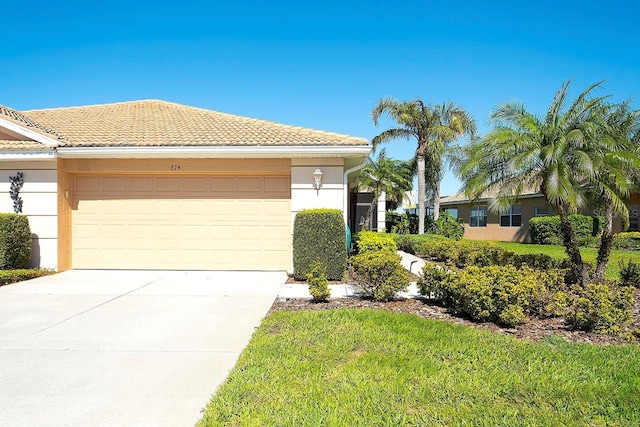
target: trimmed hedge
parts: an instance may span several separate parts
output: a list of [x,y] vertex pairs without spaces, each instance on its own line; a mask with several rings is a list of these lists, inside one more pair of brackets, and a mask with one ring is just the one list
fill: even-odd
[[357,242],[357,253],[361,254],[366,252],[384,250],[395,252],[397,251],[397,246],[393,237],[390,234],[368,231],[362,231],[358,233]]
[[[562,245],[562,239],[560,223],[560,216],[533,217],[529,221],[529,232],[531,237],[532,243],[548,245]],[[600,235],[601,229],[601,222],[599,218],[585,215],[569,215],[569,220],[580,246],[594,246],[598,244],[596,236]]]
[[23,269],[26,267],[30,257],[32,248],[32,242],[30,229],[27,217],[23,215],[8,213],[0,214],[0,270],[17,269]]
[[613,236],[612,247],[613,249],[624,250],[629,250],[636,251],[640,250],[640,232],[622,232],[616,234]]
[[341,211],[336,209],[309,209],[300,211],[296,216],[294,221],[293,246],[294,277],[298,280],[306,280],[313,262],[320,261],[326,266],[326,272],[328,280],[342,280],[346,267],[347,262],[346,241],[346,232]]
[[425,242],[441,241],[450,239],[443,236],[432,234],[424,234],[420,235],[414,234],[388,234],[395,240],[398,250],[400,250],[412,254],[417,254],[415,253],[420,252],[419,247]]
[[41,269],[20,269],[16,270],[0,270],[0,286],[6,285],[22,281],[33,279],[39,277],[55,274],[56,272],[53,270]]
[[357,286],[367,295],[378,301],[388,301],[394,298],[397,292],[407,290],[409,285],[409,272],[402,266],[400,256],[396,253],[386,250],[366,252],[352,257],[351,263],[356,276]]
[[420,293],[430,298],[440,300],[444,306],[449,307],[457,313],[478,321],[490,321],[512,327],[525,322],[530,315],[546,316],[555,314],[557,310],[556,306],[562,306],[564,302],[557,303],[555,295],[559,292],[566,290],[564,279],[565,272],[561,270],[546,272],[537,271],[525,266],[518,268],[511,266],[491,266],[481,267],[471,266],[464,270],[449,269],[428,263],[424,267],[418,285]]

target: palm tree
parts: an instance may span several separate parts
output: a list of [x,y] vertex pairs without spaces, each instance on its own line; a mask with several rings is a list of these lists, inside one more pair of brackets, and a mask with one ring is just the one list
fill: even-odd
[[[568,215],[576,212],[587,205],[590,190],[598,180],[598,169],[608,163],[606,157],[618,151],[613,143],[604,138],[599,138],[599,113],[603,98],[593,98],[591,94],[601,83],[592,84],[569,105],[569,82],[564,83],[553,99],[544,117],[539,117],[527,111],[524,105],[517,103],[500,104],[489,118],[495,128],[481,140],[470,145],[466,152],[467,157],[458,170],[466,192],[471,198],[477,198],[487,190],[496,195],[488,205],[492,211],[506,210],[525,189],[536,188],[559,215],[563,242],[576,280],[585,286],[591,278],[582,258]],[[610,185],[602,190],[613,196],[618,196],[618,189]]]
[[[374,148],[383,143],[400,138],[409,139],[415,138],[417,142],[416,155],[418,182],[419,234],[424,234],[424,222],[426,210],[425,199],[428,190],[432,196],[434,204],[434,219],[438,219],[440,197],[439,193],[442,174],[442,164],[446,149],[450,143],[465,135],[473,136],[476,131],[475,120],[462,108],[450,101],[437,106],[425,105],[421,99],[410,101],[400,102],[391,98],[380,99],[372,111],[373,122],[377,126],[381,117],[385,115],[397,123],[397,127],[386,130],[373,138],[372,143]],[[425,169],[427,159],[429,163],[429,170]]]
[[360,185],[367,188],[373,192],[373,198],[371,204],[368,209],[364,223],[364,229],[368,229],[372,214],[376,206],[378,199],[383,192],[386,193],[386,198],[395,202],[401,203],[404,196],[405,192],[411,190],[412,186],[412,172],[408,163],[403,161],[386,157],[386,152],[383,148],[379,153],[377,158],[369,157],[369,162],[360,172],[358,179]]
[[629,219],[628,211],[623,199],[628,197],[634,185],[633,178],[634,172],[640,171],[640,160],[638,156],[640,137],[640,110],[633,110],[630,105],[630,101],[626,101],[621,104],[615,105],[603,105],[600,111],[600,117],[602,121],[600,127],[600,138],[612,149],[603,154],[599,159],[601,163],[595,169],[594,181],[591,186],[592,204],[601,206],[604,219],[601,238],[601,242],[596,261],[594,280],[600,282],[604,280],[607,265],[609,260],[613,239],[613,214],[621,215],[625,229]]

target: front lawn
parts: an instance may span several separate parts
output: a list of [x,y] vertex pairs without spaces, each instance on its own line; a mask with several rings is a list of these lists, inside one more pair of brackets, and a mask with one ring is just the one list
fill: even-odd
[[340,309],[327,311],[274,312],[264,320],[228,378],[207,407],[200,425],[366,426],[409,425],[640,425],[640,347],[631,345],[602,347],[583,344],[569,344],[556,337],[537,344],[463,326],[401,314],[365,309]]
[[[513,242],[507,242],[495,241],[494,243],[507,250],[512,251],[518,254],[522,254],[543,253],[557,259],[562,259],[567,257],[563,246],[549,245],[528,244]],[[640,263],[640,251],[612,250],[607,270],[607,277],[614,279],[619,278],[620,272],[618,262],[622,260],[626,261],[631,260]],[[593,248],[581,248],[581,253],[584,260],[595,265],[597,254],[597,249]]]

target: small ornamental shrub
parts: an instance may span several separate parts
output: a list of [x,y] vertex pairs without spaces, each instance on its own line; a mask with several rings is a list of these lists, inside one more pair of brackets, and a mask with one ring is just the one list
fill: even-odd
[[0,214],[0,270],[19,269],[25,269],[31,255],[32,245],[31,233],[27,217],[23,215],[8,213]]
[[442,301],[447,296],[443,293],[443,288],[448,285],[446,284],[455,279],[455,273],[449,268],[430,262],[426,262],[423,268],[418,281],[417,282],[417,286],[420,294],[430,299],[441,300],[443,303],[448,305],[451,301]]
[[298,280],[305,280],[314,261],[319,261],[325,264],[327,277],[330,280],[340,280],[345,272],[347,260],[346,241],[346,232],[341,211],[336,209],[311,209],[299,211],[294,220],[293,243],[293,253],[294,277]]
[[328,286],[328,280],[326,276],[326,267],[322,262],[318,261],[313,263],[307,276],[307,282],[309,286],[309,291],[313,298],[313,302],[326,302],[330,297],[330,290]]
[[[529,220],[529,232],[531,237],[532,243],[550,245],[562,245],[562,239],[559,216],[547,216],[543,217],[534,217]],[[600,233],[600,223],[599,219],[594,217],[583,215],[570,215],[569,219],[578,242],[583,245],[597,245],[597,239],[592,238]]]
[[395,240],[397,247],[397,249],[412,254],[416,254],[417,249],[423,242],[427,242],[449,240],[449,239],[443,236],[432,234],[425,234],[421,235],[413,234],[389,234]]
[[640,264],[629,260],[626,265],[623,261],[619,261],[620,273],[620,286],[630,286],[636,288],[640,288]]
[[389,251],[382,250],[366,252],[352,257],[351,262],[356,278],[357,286],[367,295],[378,301],[388,301],[394,298],[397,292],[407,290],[409,285],[409,272],[402,266],[400,256],[396,253]]
[[385,233],[381,233],[369,231],[361,231],[358,235],[357,243],[358,253],[363,253],[372,251],[387,250],[385,251],[397,252],[397,247],[396,242],[392,236]]
[[520,267],[526,265],[537,270],[547,270],[556,269],[561,267],[562,261],[555,259],[548,255],[540,253],[528,254],[516,254],[509,251],[505,251],[501,260],[500,265],[511,265],[519,268]]
[[640,250],[640,232],[621,232],[623,233],[618,233],[613,236],[612,247],[613,249],[622,250],[629,250],[636,251]]
[[440,235],[456,240],[462,239],[464,232],[463,220],[459,218],[455,218],[447,212],[442,212],[439,217],[438,220],[434,221],[434,225],[433,227],[436,234]]
[[588,331],[593,331],[597,333],[615,335],[621,333],[621,327],[630,323],[633,318],[632,308],[634,301],[632,287],[621,287],[611,283],[589,284],[586,289],[578,286],[574,287],[569,298],[569,307],[565,316],[565,320],[576,329]]

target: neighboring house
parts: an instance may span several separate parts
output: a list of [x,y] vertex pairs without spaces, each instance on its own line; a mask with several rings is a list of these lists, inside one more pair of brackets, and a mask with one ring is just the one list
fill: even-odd
[[[517,202],[510,207],[509,211],[499,214],[492,213],[488,208],[489,197],[481,198],[472,202],[462,193],[441,198],[441,211],[448,212],[454,216],[463,220],[465,229],[464,237],[468,239],[481,240],[513,241],[526,242],[530,241],[528,225],[531,218],[539,216],[555,215],[557,213],[547,204],[543,195],[534,191],[529,191],[519,196]],[[630,219],[629,231],[639,231],[640,194],[634,194],[628,204]],[[614,232],[623,231],[621,218],[614,218]]]
[[[33,254],[30,265],[59,269],[195,269],[292,270],[292,225],[296,212],[306,208],[334,208],[342,210],[346,222],[349,217],[349,194],[355,186],[356,170],[366,162],[371,148],[366,139],[258,120],[157,100],[146,100],[91,106],[45,109],[19,112],[0,105],[0,212],[12,212],[12,202],[8,194],[9,178],[19,171],[24,172],[24,186],[21,193],[33,235]],[[317,189],[314,173],[321,172],[321,184]]]

